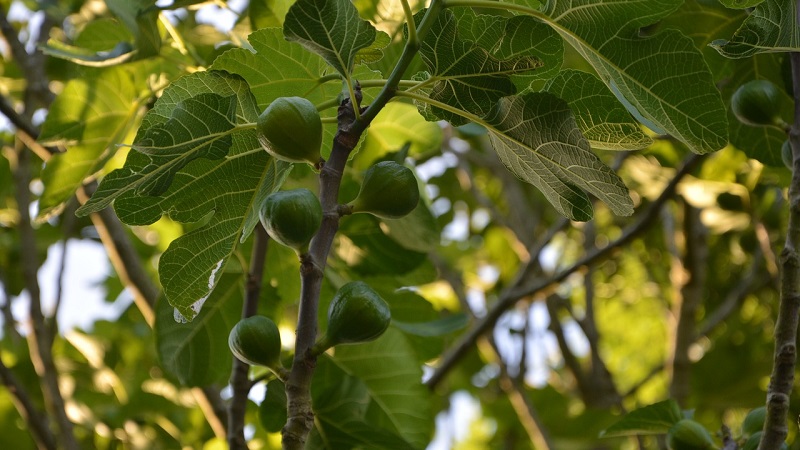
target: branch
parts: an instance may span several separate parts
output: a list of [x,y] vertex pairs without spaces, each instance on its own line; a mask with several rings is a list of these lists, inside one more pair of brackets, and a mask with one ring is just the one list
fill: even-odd
[[49,428],[47,417],[37,409],[24,387],[17,379],[9,368],[0,360],[0,379],[11,396],[18,411],[31,431],[32,437],[40,449],[53,450],[57,448],[55,438]]
[[[754,254],[754,259],[746,275],[740,279],[739,283],[728,293],[725,299],[715,310],[708,314],[708,318],[699,328],[699,330],[692,340],[697,343],[700,339],[709,335],[735,311],[751,292],[771,284],[771,279],[759,275],[761,266],[759,254]],[[665,368],[665,364],[663,363],[654,368],[644,377],[623,394],[623,399],[632,395],[639,389]]]
[[693,207],[683,201],[683,226],[684,256],[683,261],[678,257],[674,258],[672,271],[681,279],[673,279],[673,285],[682,287],[675,292],[674,314],[677,318],[677,323],[674,329],[674,335],[671,367],[672,377],[670,385],[670,395],[680,404],[684,406],[689,394],[691,369],[691,361],[689,357],[689,348],[695,342],[697,322],[697,311],[702,302],[707,273],[705,264],[708,259],[708,250],[706,242],[707,232],[700,220],[700,210]]
[[[517,377],[511,377],[508,373],[508,368],[494,339],[489,337],[488,341],[501,367],[501,373],[500,387],[507,393],[520,422],[527,433],[531,441],[535,444],[535,448],[548,450],[554,447],[534,405],[526,395],[523,381],[525,368],[525,352],[528,323],[526,318],[526,331],[523,335],[522,344],[523,349],[522,356],[519,366],[519,373]],[[431,253],[432,260],[442,276],[450,285],[463,307],[474,320],[474,312],[469,308],[466,298],[463,280],[445,261]]]
[[[321,286],[328,255],[339,225],[338,196],[342,176],[350,154],[357,144],[361,136],[381,109],[395,96],[400,80],[419,49],[419,42],[407,42],[399,59],[383,88],[361,115],[361,87],[356,83],[354,95],[344,99],[339,107],[337,117],[338,129],[334,138],[330,157],[321,169],[319,177],[320,188],[319,193],[323,219],[320,229],[311,242],[309,252],[301,257],[301,294],[296,333],[295,352],[291,369],[285,384],[287,399],[287,422],[282,431],[282,444],[285,449],[303,449],[308,435],[314,424],[310,387],[316,359],[309,350],[315,344],[317,329],[317,313]],[[443,0],[433,0],[417,29],[417,35],[422,41],[443,7]]]
[[[332,243],[339,226],[338,197],[341,181],[350,153],[356,145],[363,130],[358,127],[353,108],[361,107],[351,104],[347,97],[340,106],[338,111],[339,129],[334,140],[330,158],[325,163],[320,172],[320,201],[323,212],[323,219],[319,231],[311,241],[308,253],[301,256],[301,295],[297,323],[295,353],[290,373],[285,385],[288,405],[288,420],[282,431],[282,441],[285,449],[302,449],[314,422],[311,400],[310,385],[317,358],[309,351],[316,341],[318,305],[324,271]],[[356,91],[356,100],[361,101],[360,86]]]
[[[787,417],[793,384],[797,352],[796,344],[800,303],[800,237],[800,53],[794,51],[790,56],[793,84],[795,117],[789,133],[789,139],[793,155],[792,176],[789,188],[789,221],[784,248],[780,256],[782,278],[780,285],[781,300],[775,330],[774,363],[767,395],[767,412],[763,435],[759,446],[760,450],[777,449],[783,444],[788,433]],[[800,15],[800,0],[796,12]]]
[[[504,363],[500,382],[500,386],[508,395],[511,403],[522,425],[531,441],[536,449],[549,450],[555,448],[547,432],[535,407],[526,393],[524,384],[519,378],[511,377],[505,369]],[[502,364],[502,360],[497,345],[493,339],[490,339],[491,345],[499,360]]]
[[[232,399],[228,409],[228,443],[231,450],[247,449],[244,431],[247,399],[251,386],[248,378],[249,364],[234,357],[230,384],[233,391]],[[250,261],[250,268],[247,279],[247,289],[241,318],[251,317],[257,313],[260,295],[268,243],[268,235],[263,227],[259,223],[254,231],[255,236]]]
[[[593,278],[594,272],[594,266],[590,266],[584,276],[585,308],[584,318],[576,320],[587,338],[590,349],[590,366],[589,373],[586,379],[589,385],[584,400],[588,405],[604,408],[614,405],[622,408],[621,397],[615,385],[611,374],[600,353],[599,343],[600,337],[595,318],[595,287]],[[594,245],[596,235],[595,224],[589,221],[584,228],[584,237],[587,251]],[[622,154],[617,160],[617,164],[621,164]]]
[[18,142],[16,151],[17,164],[13,173],[15,184],[15,197],[18,205],[19,219],[18,227],[20,235],[21,252],[20,263],[22,267],[24,282],[30,296],[29,309],[31,328],[28,338],[31,358],[37,373],[41,379],[42,388],[48,409],[55,417],[59,432],[59,440],[66,450],[78,450],[79,446],[73,433],[73,425],[66,414],[65,403],[60,390],[57,371],[51,351],[52,340],[41,309],[40,289],[37,277],[38,269],[36,236],[32,227],[29,209],[31,202],[29,187],[30,181],[30,154]]
[[628,243],[644,231],[655,221],[662,206],[673,194],[680,180],[685,176],[703,159],[702,155],[693,154],[688,157],[659,197],[651,204],[636,223],[625,229],[620,238],[601,249],[596,250],[588,254],[582,259],[550,278],[543,281],[525,284],[525,274],[533,263],[533,259],[519,271],[517,279],[510,287],[503,291],[490,311],[464,335],[459,340],[443,357],[440,365],[426,383],[431,389],[435,387],[476,342],[479,337],[492,328],[501,315],[523,297],[543,293],[557,285],[573,273],[581,270],[585,267],[602,261],[608,258],[620,247]]
[[[90,218],[98,233],[111,263],[124,285],[130,289],[133,295],[135,304],[142,314],[147,324],[152,328],[155,320],[154,306],[160,291],[144,268],[137,251],[127,235],[126,230],[111,208],[106,208],[98,212],[91,214]],[[77,190],[76,195],[80,203],[84,204],[89,198],[96,187],[96,181]]]

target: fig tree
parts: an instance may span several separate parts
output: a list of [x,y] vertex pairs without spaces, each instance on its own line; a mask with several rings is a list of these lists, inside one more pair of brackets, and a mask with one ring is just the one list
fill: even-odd
[[278,242],[293,249],[299,254],[306,253],[311,239],[317,232],[322,222],[322,211],[320,203],[315,194],[304,188],[283,191],[279,191],[269,195],[262,204],[260,211],[260,219],[269,236]]
[[233,354],[240,360],[251,365],[259,365],[268,367],[276,370],[281,367],[280,359],[281,345],[281,340],[278,328],[272,320],[264,316],[256,315],[241,320],[234,326],[229,335],[228,343]]
[[670,450],[703,450],[715,448],[712,438],[706,429],[699,423],[690,419],[683,419],[671,427],[667,436],[667,445]]
[[731,105],[733,113],[742,123],[753,126],[762,126],[773,125],[782,127],[785,124],[780,116],[781,104],[781,96],[779,88],[770,81],[761,79],[749,81],[738,88],[733,95],[731,99]]
[[370,213],[376,216],[389,219],[402,217],[408,214],[417,206],[420,196],[416,178],[410,169],[393,161],[383,161],[372,166],[365,172],[363,183],[357,198],[353,202],[352,207],[353,213],[362,212]]
[[339,289],[332,300],[328,310],[328,327],[325,334],[315,346],[314,352],[318,354],[335,345],[365,342],[377,339],[388,327],[391,320],[391,314],[388,304],[369,286],[365,282],[355,281],[346,284]]
[[322,141],[322,124],[320,116],[314,105],[307,99],[300,97],[281,97],[274,100],[258,117],[256,130],[258,139],[264,149],[276,158],[291,162],[307,162],[316,166],[321,162],[320,148]]

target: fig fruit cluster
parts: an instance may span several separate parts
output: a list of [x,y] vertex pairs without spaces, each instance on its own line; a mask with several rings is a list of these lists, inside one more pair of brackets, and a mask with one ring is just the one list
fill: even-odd
[[259,142],[266,151],[278,159],[290,162],[306,162],[318,167],[321,160],[320,150],[322,141],[322,124],[320,116],[314,105],[307,99],[300,97],[281,97],[274,100],[258,117],[256,129]]

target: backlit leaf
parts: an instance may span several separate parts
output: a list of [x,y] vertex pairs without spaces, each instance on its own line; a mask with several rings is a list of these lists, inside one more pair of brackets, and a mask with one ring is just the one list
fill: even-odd
[[367,47],[375,40],[376,30],[370,23],[360,18],[356,9],[349,0],[299,0],[289,9],[284,22],[284,34],[287,40],[297,42],[310,51],[320,55],[344,77],[349,77],[356,55],[360,49]]
[[[290,167],[288,163],[278,162],[261,149],[252,128],[223,133],[216,130],[255,122],[259,113],[247,85],[239,76],[211,70],[184,77],[171,84],[152,109],[144,118],[136,141],[144,152],[131,151],[124,167],[108,175],[102,182],[92,199],[78,211],[84,214],[98,210],[112,201],[121,221],[131,225],[143,225],[153,223],[166,213],[175,221],[187,223],[208,220],[204,225],[173,241],[159,261],[159,275],[167,300],[189,321],[194,317],[219,281],[219,275],[238,242],[249,234],[258,221],[254,206],[281,185]],[[194,105],[189,111],[199,108],[191,99],[199,97],[229,104],[223,110],[230,114],[222,120],[219,112],[198,109],[204,113],[190,119],[180,112],[182,105]],[[188,133],[193,142],[208,145],[181,145],[174,148],[153,146],[154,143],[168,142],[178,133]],[[191,122],[191,128],[181,129],[176,120],[184,127]],[[225,146],[215,144],[223,141],[231,143]],[[204,153],[215,160],[197,156]],[[225,157],[223,150],[226,146],[230,149]]]
[[575,116],[579,128],[588,141],[592,148],[611,150],[633,150],[647,147],[652,141],[641,129],[626,110],[597,77],[585,72],[568,69],[561,72],[546,84],[545,90],[561,98],[567,102]]
[[769,52],[795,52],[800,50],[800,27],[797,20],[797,3],[793,0],[766,0],[761,3],[749,14],[740,27],[729,40],[715,40],[711,45],[723,55],[729,58],[746,58],[758,53]]
[[502,162],[519,178],[537,187],[560,213],[573,220],[584,221],[591,219],[593,212],[592,205],[584,190],[591,193],[603,201],[618,215],[629,215],[633,213],[633,203],[622,180],[591,151],[588,141],[581,134],[566,102],[548,93],[529,93],[518,96],[513,96],[502,98],[485,118],[490,134],[490,139]]
[[693,45],[691,40],[676,30],[667,30],[642,38],[640,28],[653,24],[678,8],[683,0],[613,1],[579,0],[551,0],[545,6],[543,19],[552,23],[554,27],[594,68],[603,82],[646,121],[683,142],[694,152],[706,153],[718,150],[727,145],[727,125],[724,106],[701,54]]

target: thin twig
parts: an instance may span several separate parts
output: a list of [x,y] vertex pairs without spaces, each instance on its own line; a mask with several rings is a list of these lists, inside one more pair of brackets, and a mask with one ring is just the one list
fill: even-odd
[[[700,211],[683,201],[683,224],[682,239],[684,243],[683,258],[676,254],[673,260],[673,286],[681,286],[675,290],[674,312],[677,322],[674,328],[673,348],[671,362],[671,371],[670,394],[680,405],[684,406],[689,394],[691,369],[691,360],[689,356],[689,350],[695,339],[697,323],[697,311],[702,303],[707,270],[705,264],[708,258],[706,230],[700,219]],[[677,238],[677,229],[671,238],[673,239]]]
[[15,183],[15,195],[18,207],[19,217],[18,227],[22,249],[20,259],[26,288],[30,296],[29,309],[31,324],[29,336],[30,355],[37,373],[41,379],[42,388],[48,408],[55,418],[59,432],[59,441],[67,450],[78,450],[79,447],[73,433],[73,424],[66,415],[65,402],[60,390],[57,371],[51,351],[51,338],[41,308],[40,289],[37,276],[38,269],[36,236],[32,227],[29,211],[30,199],[30,153],[18,143],[16,152],[17,164],[13,172]]
[[702,155],[692,154],[687,158],[660,195],[640,217],[638,221],[624,230],[620,238],[603,248],[593,251],[577,262],[546,280],[527,283],[524,274],[529,270],[527,266],[522,268],[516,281],[500,295],[497,301],[489,312],[466,333],[459,340],[443,357],[441,363],[426,383],[432,390],[476,342],[477,338],[489,330],[508,308],[513,306],[516,302],[525,297],[544,293],[560,283],[570,275],[581,270],[585,267],[600,262],[613,255],[615,251],[635,238],[649,227],[655,220],[664,203],[673,196],[678,183],[703,159]]
[[[248,378],[249,364],[234,357],[230,383],[233,394],[228,410],[228,442],[230,450],[247,450],[247,445],[244,433],[247,399],[251,386]],[[250,261],[250,268],[248,273],[246,293],[242,313],[242,318],[247,318],[253,316],[257,313],[268,245],[268,235],[259,223],[254,231],[254,241]]]
[[[522,336],[522,345],[523,349],[517,376],[512,378],[508,373],[508,367],[494,339],[487,339],[501,367],[501,375],[500,386],[508,395],[520,422],[537,449],[549,449],[554,448],[544,425],[539,416],[535,407],[526,394],[524,384],[526,344],[527,331],[529,324],[526,317],[525,331]],[[448,282],[462,305],[465,305],[464,309],[474,319],[475,315],[473,310],[469,308],[466,298],[465,286],[461,277],[443,259],[435,258],[434,263],[442,277]]]
[[40,449],[55,450],[57,449],[55,437],[50,430],[47,418],[35,405],[24,387],[17,379],[12,372],[3,362],[0,357],[0,379],[14,401],[16,408],[31,431],[32,437]]
[[[123,284],[130,289],[137,307],[142,314],[147,324],[152,328],[155,321],[154,305],[159,294],[159,289],[145,270],[138,254],[127,234],[125,228],[110,208],[106,208],[98,212],[91,214],[90,218],[102,242],[111,263]],[[76,194],[80,204],[86,203],[97,184],[93,182],[87,186],[79,188]]]

